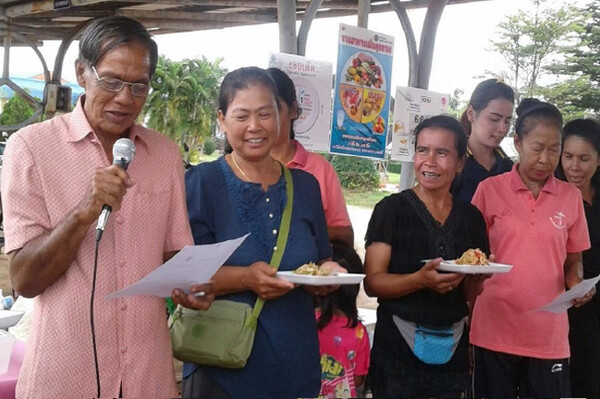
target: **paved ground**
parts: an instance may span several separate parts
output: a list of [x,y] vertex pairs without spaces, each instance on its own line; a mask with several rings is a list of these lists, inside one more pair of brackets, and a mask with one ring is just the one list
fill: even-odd
[[[355,248],[357,252],[364,261],[364,239],[369,220],[370,220],[372,209],[352,206],[348,206],[349,215],[354,229],[355,244]],[[366,295],[361,284],[361,289],[357,301],[358,307],[370,309],[376,309],[377,305],[377,301],[376,298],[371,298]]]

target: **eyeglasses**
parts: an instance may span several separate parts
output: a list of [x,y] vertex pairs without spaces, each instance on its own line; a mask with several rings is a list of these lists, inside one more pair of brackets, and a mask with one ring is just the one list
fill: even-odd
[[94,65],[91,67],[95,74],[96,78],[105,90],[110,92],[117,93],[121,91],[125,85],[130,86],[132,95],[140,97],[144,97],[148,95],[150,90],[150,84],[142,83],[135,83],[125,82],[119,79],[113,78],[104,77],[100,78]]

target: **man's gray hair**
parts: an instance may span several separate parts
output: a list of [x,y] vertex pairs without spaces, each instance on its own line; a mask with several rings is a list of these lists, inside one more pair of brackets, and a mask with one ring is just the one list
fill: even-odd
[[152,38],[144,26],[136,20],[125,16],[116,15],[100,18],[92,21],[83,32],[80,39],[78,61],[86,63],[91,66],[96,66],[102,57],[115,48],[122,45],[137,42],[145,46],[148,50],[150,58],[150,67],[149,76],[151,77],[156,69],[158,54],[156,42]]

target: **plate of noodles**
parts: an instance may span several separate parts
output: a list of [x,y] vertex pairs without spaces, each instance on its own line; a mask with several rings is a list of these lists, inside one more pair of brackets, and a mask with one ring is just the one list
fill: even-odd
[[457,273],[470,274],[498,274],[507,273],[511,270],[513,266],[489,261],[485,253],[478,248],[465,251],[461,257],[455,260],[443,260],[440,264],[437,270]]
[[277,278],[297,284],[318,286],[327,285],[346,285],[359,284],[364,278],[366,274],[332,272],[328,269],[322,268],[311,262],[300,267],[292,271],[283,271],[276,274]]

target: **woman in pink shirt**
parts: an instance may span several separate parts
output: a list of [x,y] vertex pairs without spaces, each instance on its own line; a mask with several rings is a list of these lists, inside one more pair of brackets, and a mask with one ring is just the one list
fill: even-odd
[[292,123],[300,116],[300,110],[293,81],[286,73],[277,68],[268,68],[267,71],[276,84],[278,93],[280,129],[280,135],[271,152],[273,158],[290,168],[305,170],[314,176],[319,183],[322,203],[325,213],[328,233],[330,241],[340,240],[352,249],[354,245],[354,234],[340,183],[333,167],[323,156],[306,150],[301,143],[294,139],[295,135]]
[[[476,300],[472,319],[471,342],[474,346],[474,392],[476,397],[570,397],[568,323],[566,312],[558,314],[537,310],[582,280],[582,251],[588,249],[590,244],[581,196],[577,188],[555,178],[553,174],[559,162],[563,119],[560,111],[552,105],[533,99],[524,99],[517,110],[515,145],[521,161],[509,172],[486,179],[478,186],[472,202],[482,212],[487,226],[491,252],[495,254],[497,262],[514,265],[510,273],[495,276],[485,282],[483,293]],[[591,299],[593,291],[574,301],[577,307]]]

